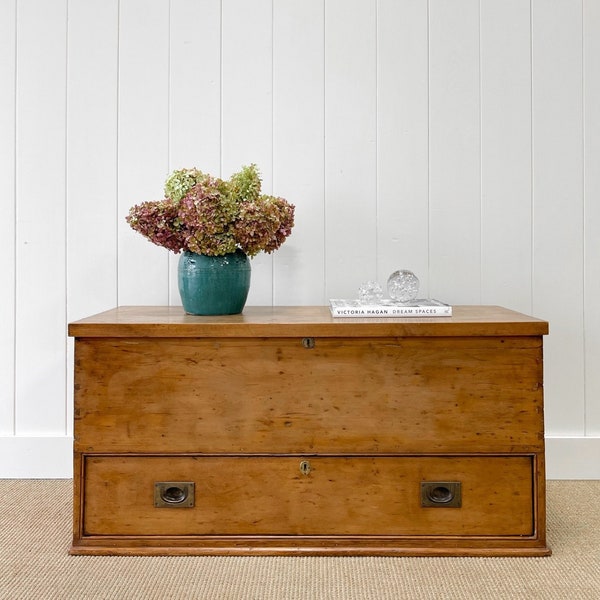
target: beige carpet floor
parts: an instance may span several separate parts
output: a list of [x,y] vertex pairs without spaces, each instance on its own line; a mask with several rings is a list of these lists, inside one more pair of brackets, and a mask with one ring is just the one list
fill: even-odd
[[202,599],[365,600],[437,599],[517,600],[521,599],[560,600],[600,600],[600,481],[553,481],[548,484],[548,537],[554,555],[542,558],[496,558],[258,557],[76,557],[67,555],[71,533],[71,480],[0,480],[0,598],[48,600]]

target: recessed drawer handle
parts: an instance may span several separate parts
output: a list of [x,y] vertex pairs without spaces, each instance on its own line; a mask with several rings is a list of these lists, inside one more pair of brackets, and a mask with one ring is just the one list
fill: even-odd
[[194,506],[194,496],[195,486],[194,482],[155,482],[154,487],[154,505],[158,508],[189,508]]
[[453,481],[427,481],[421,483],[421,507],[456,508],[460,508],[462,504],[461,482]]

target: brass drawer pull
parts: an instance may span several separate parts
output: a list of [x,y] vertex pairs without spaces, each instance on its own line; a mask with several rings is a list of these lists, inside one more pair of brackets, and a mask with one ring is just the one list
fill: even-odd
[[461,482],[453,481],[427,481],[421,483],[421,507],[456,508],[460,508],[462,504]]
[[154,506],[158,508],[189,508],[194,506],[194,498],[195,486],[194,482],[155,482],[154,487]]

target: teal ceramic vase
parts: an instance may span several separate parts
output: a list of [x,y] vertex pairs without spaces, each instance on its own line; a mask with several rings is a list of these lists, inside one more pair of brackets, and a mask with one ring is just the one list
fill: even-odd
[[208,256],[185,251],[179,259],[178,274],[178,285],[183,306],[186,313],[196,315],[225,315],[242,313],[249,291],[251,275],[250,260],[244,252],[238,249],[236,252],[219,256]]

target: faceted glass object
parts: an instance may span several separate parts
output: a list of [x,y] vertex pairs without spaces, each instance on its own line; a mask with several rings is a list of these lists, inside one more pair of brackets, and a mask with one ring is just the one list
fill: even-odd
[[408,270],[399,270],[392,273],[389,277],[387,282],[388,294],[393,299],[402,302],[406,302],[414,300],[418,297],[419,287],[419,280],[413,272]]
[[360,286],[358,290],[358,299],[361,304],[367,305],[378,304],[383,298],[384,294],[380,284],[374,281],[368,281]]

